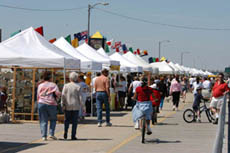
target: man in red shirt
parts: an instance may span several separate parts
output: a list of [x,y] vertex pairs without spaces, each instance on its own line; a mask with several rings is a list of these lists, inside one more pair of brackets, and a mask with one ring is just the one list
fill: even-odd
[[215,113],[216,117],[216,119],[213,123],[213,124],[217,124],[218,122],[218,120],[220,109],[222,105],[224,98],[224,96],[228,91],[229,93],[230,89],[227,84],[227,83],[224,82],[224,75],[225,74],[221,73],[218,75],[218,79],[214,85],[212,91],[212,99],[210,105],[210,107],[213,113]]

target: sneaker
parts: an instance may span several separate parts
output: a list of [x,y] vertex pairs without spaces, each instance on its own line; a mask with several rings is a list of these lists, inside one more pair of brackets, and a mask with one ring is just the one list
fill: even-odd
[[107,121],[106,126],[110,126],[108,127],[112,126],[112,123],[108,122]]
[[175,111],[175,107],[174,105],[172,110]]
[[44,141],[47,141],[47,138],[46,137],[42,137],[43,142]]
[[53,136],[48,137],[53,140],[57,140],[57,137]]
[[135,124],[135,126],[134,126],[136,130],[139,130],[140,129],[139,125],[139,121],[138,120]]
[[213,123],[214,124],[218,124],[218,119],[217,117]]
[[147,135],[151,135],[152,133],[151,127],[148,125],[147,126]]
[[102,127],[102,124],[100,123],[98,123],[98,127]]
[[178,107],[177,109],[176,107],[176,111],[179,111]]
[[64,133],[64,138],[66,141],[67,137],[67,133]]
[[72,137],[71,140],[77,140],[77,138],[76,137]]
[[198,117],[197,122],[201,123],[201,121]]

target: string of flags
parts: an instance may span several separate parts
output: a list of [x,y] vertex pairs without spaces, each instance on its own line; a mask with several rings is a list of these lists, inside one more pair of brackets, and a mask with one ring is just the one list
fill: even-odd
[[[129,51],[135,54],[142,56],[146,56],[148,55],[148,51],[146,50],[140,50],[138,47],[135,51],[133,48],[134,47],[127,47],[127,45],[126,44],[121,42],[122,41],[115,41],[112,39],[113,40],[106,41],[105,46],[105,52],[108,53],[114,50],[117,52],[118,52],[122,51],[124,54],[128,52]],[[88,42],[88,31],[86,30],[84,31],[83,31],[76,33],[73,34],[73,39],[72,41],[71,35],[67,35],[65,38],[67,42],[68,42],[75,48],[77,48],[79,46],[79,42],[83,40],[85,40],[85,42]],[[40,26],[40,27],[33,29],[36,31],[41,35],[44,36],[44,31],[43,26]],[[21,30],[17,30],[17,31],[11,34],[10,37],[12,37],[17,34],[21,32]],[[57,39],[55,38],[49,40],[50,43],[54,43]],[[155,61],[157,61],[156,58]]]

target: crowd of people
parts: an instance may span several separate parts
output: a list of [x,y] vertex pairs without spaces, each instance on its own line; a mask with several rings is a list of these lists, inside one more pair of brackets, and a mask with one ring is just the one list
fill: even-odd
[[211,79],[206,77],[202,78],[198,77],[191,77],[175,75],[169,76],[152,76],[149,74],[131,74],[124,76],[121,74],[109,74],[108,69],[103,69],[101,73],[97,73],[95,77],[91,77],[91,73],[87,73],[85,78],[84,73],[71,72],[69,76],[69,83],[64,85],[62,92],[60,92],[57,85],[51,81],[51,72],[45,72],[42,83],[40,83],[37,90],[38,108],[41,132],[43,140],[47,140],[48,120],[50,120],[50,125],[49,132],[50,138],[55,140],[58,138],[54,137],[57,118],[57,103],[58,99],[61,99],[61,106],[65,116],[64,125],[64,139],[67,139],[69,124],[72,124],[71,140],[77,140],[76,133],[79,118],[84,118],[88,109],[86,104],[92,88],[92,93],[94,96],[97,113],[97,126],[102,128],[102,112],[104,108],[106,112],[106,119],[105,126],[112,126],[110,119],[110,112],[111,92],[115,93],[115,98],[117,102],[117,109],[121,111],[125,109],[129,106],[132,107],[133,119],[135,123],[135,129],[139,129],[139,118],[144,114],[147,121],[147,135],[152,133],[150,126],[150,122],[152,113],[155,109],[158,113],[164,109],[164,102],[166,98],[172,97],[172,111],[176,111],[179,110],[179,101],[186,102],[186,93],[190,91],[193,93],[194,97],[193,109],[197,112],[198,117],[197,119],[200,123],[199,107],[202,99],[207,98],[211,99],[210,107],[216,115],[215,125],[218,121],[218,115],[223,99],[223,95],[227,93],[230,90],[228,84],[223,79],[223,74],[218,75],[216,79]]

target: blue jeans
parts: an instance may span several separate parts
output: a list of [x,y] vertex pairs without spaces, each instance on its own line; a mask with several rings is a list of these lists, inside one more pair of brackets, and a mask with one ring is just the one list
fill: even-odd
[[49,133],[51,136],[54,136],[56,126],[57,116],[57,106],[44,104],[40,103],[38,103],[39,118],[40,122],[40,126],[42,137],[47,137],[48,121],[49,120],[50,120],[50,124]]
[[77,110],[71,111],[67,111],[66,109],[65,114],[64,129],[64,131],[67,135],[68,133],[69,124],[70,124],[72,120],[72,133],[71,137],[74,138],[76,137],[76,131],[78,123],[78,119],[79,111]]
[[160,102],[160,108],[162,109],[163,108],[164,98],[165,97],[161,97]]
[[106,92],[96,92],[96,98],[97,114],[97,118],[99,123],[102,123],[102,106],[103,102],[105,104],[106,114],[106,122],[109,123],[110,121],[110,108],[108,100],[108,96]]

